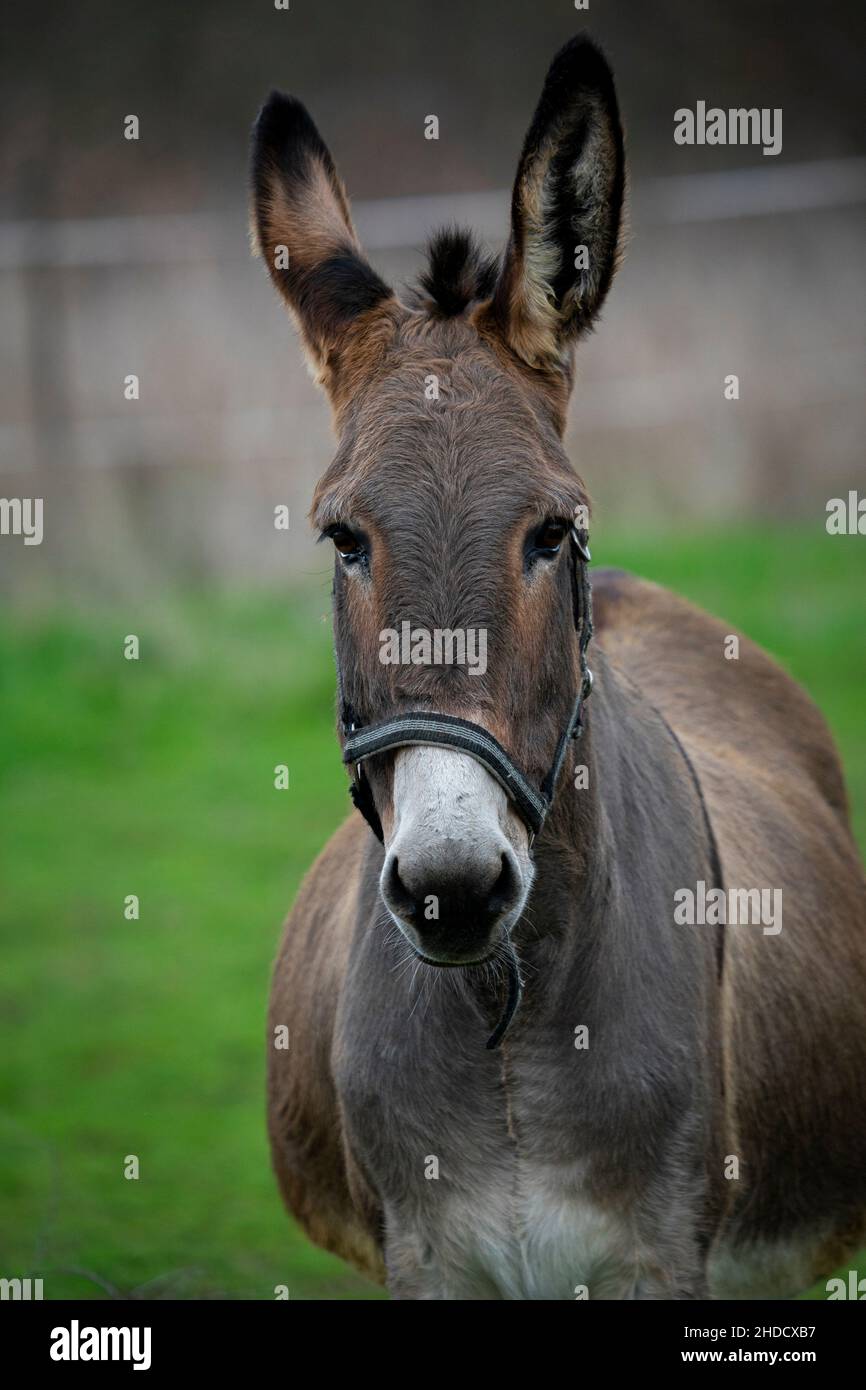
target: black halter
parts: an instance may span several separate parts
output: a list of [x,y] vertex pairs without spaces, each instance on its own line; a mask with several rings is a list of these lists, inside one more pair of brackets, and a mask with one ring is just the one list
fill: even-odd
[[559,740],[551,767],[537,790],[493,736],[483,727],[455,716],[423,710],[399,714],[370,725],[362,725],[355,713],[344,703],[340,709],[344,739],[343,762],[354,769],[349,795],[380,841],[384,839],[381,822],[362,763],[369,757],[399,747],[415,745],[446,745],[467,753],[483,765],[501,784],[530,832],[530,849],[549,812],[569,741],[580,737],[583,727],[583,706],[592,689],[592,674],[586,662],[586,651],[593,632],[591,592],[587,569],[590,559],[587,532],[571,528],[570,541],[573,562],[571,570],[574,624],[578,635],[580,679],[571,717]]
[[[557,744],[553,762],[539,789],[535,788],[498,742],[485,728],[459,717],[423,710],[398,714],[374,724],[363,725],[353,710],[341,699],[341,717],[343,736],[343,763],[353,768],[349,795],[379,840],[384,841],[383,829],[363,763],[369,757],[399,747],[415,745],[446,745],[466,753],[484,766],[502,786],[529,830],[530,850],[548,815],[569,742],[583,734],[584,704],[592,689],[592,675],[585,656],[593,632],[591,590],[588,572],[590,557],[587,532],[572,526],[570,533],[572,605],[579,652],[579,684],[570,719]],[[520,1003],[522,987],[516,954],[510,939],[506,943],[509,973],[508,997],[504,1013],[487,1043],[488,1050],[498,1047]]]

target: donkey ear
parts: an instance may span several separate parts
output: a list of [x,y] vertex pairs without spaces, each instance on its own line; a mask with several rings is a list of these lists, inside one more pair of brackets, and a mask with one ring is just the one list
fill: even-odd
[[293,98],[274,91],[262,109],[254,126],[252,141],[252,228],[255,245],[264,259],[273,282],[297,320],[315,375],[321,378],[351,321],[393,295],[362,254],[351,220],[348,199],[329,152],[305,107]]
[[513,190],[510,238],[490,312],[514,352],[535,367],[565,367],[572,341],[589,328],[601,308],[617,265],[624,182],[623,140],[612,73],[602,53],[585,37],[576,37],[559,52],[550,67],[536,112],[526,137]]

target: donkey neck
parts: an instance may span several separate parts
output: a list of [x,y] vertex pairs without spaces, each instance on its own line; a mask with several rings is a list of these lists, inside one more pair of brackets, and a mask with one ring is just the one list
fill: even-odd
[[[650,700],[595,648],[591,658],[596,683],[585,713],[585,729],[565,765],[548,822],[535,847],[536,875],[526,917],[517,930],[517,944],[533,953],[533,941],[545,942],[544,953],[555,947],[578,954],[593,948],[637,915],[661,914],[672,920],[674,887],[691,885],[701,876],[708,883],[718,878],[717,857],[701,794],[689,761],[676,735]],[[634,943],[636,958],[642,954],[639,941]]]

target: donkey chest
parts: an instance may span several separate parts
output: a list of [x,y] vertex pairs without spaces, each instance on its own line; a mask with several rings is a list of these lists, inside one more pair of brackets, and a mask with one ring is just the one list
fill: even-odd
[[671,1253],[677,1255],[682,1187],[659,1150],[657,1178],[665,1201],[649,1200],[646,1181],[628,1180],[638,1153],[646,1170],[647,1131],[654,1114],[639,1067],[622,1067],[622,1083],[613,1097],[593,1055],[538,1042],[528,1055],[513,1047],[507,1068],[496,1055],[454,1041],[472,1035],[472,1019],[427,1013],[422,1035],[382,1047],[383,1021],[360,1014],[353,1003],[354,1048],[343,1050],[338,1082],[348,1148],[372,1184],[384,1216],[386,1261],[391,1291],[396,1297],[462,1299],[632,1298]]
[[499,1164],[487,1180],[445,1185],[429,1194],[429,1199],[394,1223],[389,1259],[397,1293],[402,1286],[410,1297],[519,1300],[534,1299],[628,1298],[636,1282],[634,1244],[624,1215],[597,1203],[588,1193],[581,1165]]
[[637,1278],[634,1230],[640,1215],[623,1204],[599,1201],[594,1194],[592,1160],[581,1149],[578,1131],[533,1115],[532,1140],[518,1141],[508,1103],[499,1089],[448,1088],[438,1094],[431,1076],[424,1086],[377,1095],[343,1093],[343,1112],[348,1125],[349,1146],[375,1184],[384,1214],[389,1285],[394,1296],[415,1299],[562,1299],[630,1297]]

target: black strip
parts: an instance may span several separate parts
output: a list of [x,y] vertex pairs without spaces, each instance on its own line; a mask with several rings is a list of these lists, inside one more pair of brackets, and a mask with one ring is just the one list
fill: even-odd
[[508,978],[508,992],[504,1011],[486,1044],[486,1050],[494,1050],[499,1047],[510,1025],[522,999],[523,984],[520,975],[518,958],[510,937],[506,935],[505,945],[506,951],[506,966]]
[[569,741],[579,733],[582,727],[582,708],[585,692],[581,689],[574,704],[571,718],[568,725],[559,739],[553,762],[546,776],[541,788],[542,795],[549,805],[551,803]]
[[380,842],[384,843],[384,832],[368,780],[360,767],[356,776],[349,785],[349,793],[356,808],[362,815]]
[[493,735],[474,723],[452,716],[426,711],[404,713],[353,733],[345,742],[342,760],[348,764],[358,764],[368,757],[397,747],[421,745],[447,746],[459,749],[476,759],[498,780],[513,801],[533,833],[537,834],[544,822],[549,804],[545,795],[535,791],[523,773],[516,767]]
[[[710,851],[711,869],[714,881],[713,886],[724,892],[725,888],[718,845],[701,784],[692,760],[679,737],[660,710],[652,705],[679,750],[691,776],[700,803]],[[724,924],[720,923],[716,943],[717,973],[719,984],[722,979],[724,963]]]

